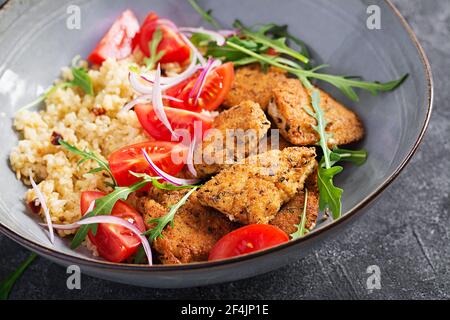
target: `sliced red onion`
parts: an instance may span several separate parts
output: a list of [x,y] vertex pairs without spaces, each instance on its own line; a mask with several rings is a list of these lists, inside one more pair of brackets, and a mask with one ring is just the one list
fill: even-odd
[[[120,112],[125,112],[130,110],[134,108],[137,104],[146,103],[152,102],[152,95],[142,95],[123,106]],[[166,95],[162,95],[162,98],[168,100],[182,103],[184,101],[183,100]]]
[[35,182],[32,177],[31,171],[30,174],[29,178],[32,186],[40,202],[41,207],[43,208],[46,220],[46,224],[48,228],[51,243],[54,244],[54,231],[49,210],[44,196]]
[[201,28],[182,27],[178,29],[181,32],[192,34],[193,33],[199,33],[208,35],[214,39],[219,46],[221,46],[225,44],[225,37],[221,34],[218,32]]
[[199,92],[199,88],[200,88],[203,81],[209,69],[213,59],[209,58],[206,65],[202,70],[193,87],[189,94],[189,97],[190,99]]
[[174,132],[165,112],[164,109],[161,90],[160,81],[161,71],[159,63],[156,71],[155,82],[153,89],[152,100],[152,105],[156,116],[171,133],[173,138],[176,139],[178,138],[178,135]]
[[[217,59],[218,60],[213,60],[209,59],[207,64],[202,73],[197,81],[197,83],[200,79],[200,84],[196,92],[196,97],[194,103],[195,104],[197,104],[199,98],[203,90],[204,85],[208,76],[212,70],[221,65],[221,61]],[[193,94],[193,93],[194,88],[190,93],[190,95]]]
[[129,75],[129,81],[131,85],[134,90],[141,94],[149,94],[151,95],[153,91],[153,87],[145,84],[140,80],[141,78],[139,75],[133,72],[130,72]]
[[[176,76],[172,77],[160,77],[161,90],[163,91],[169,89],[169,88],[178,84],[193,75],[198,69],[197,60],[200,61],[201,65],[206,65],[206,62],[204,58],[195,46],[187,37],[182,34],[180,34],[183,40],[189,46],[191,50],[191,59],[190,63],[186,69],[181,73]],[[152,94],[153,87],[154,83],[154,78],[150,75],[139,75],[131,71],[129,75],[129,80],[131,85],[133,89],[142,94]],[[170,27],[177,30],[176,26],[169,20],[161,19],[164,23]],[[145,80],[151,84],[151,87],[148,86],[142,83],[141,79]]]
[[95,206],[95,200],[91,201],[91,202],[88,208],[84,214],[85,215],[91,212],[91,210],[92,212]]
[[193,164],[194,158],[194,153],[196,145],[196,137],[194,133],[194,136],[189,148],[187,159],[187,165],[188,171],[193,175],[191,176],[195,177],[197,176],[197,172],[194,166],[194,162]]
[[196,184],[202,180],[198,179],[183,179],[172,176],[163,171],[157,167],[148,154],[145,150],[146,149],[142,149],[143,154],[146,160],[149,164],[153,171],[155,171],[161,178],[170,183],[177,186],[193,185]]
[[139,229],[135,225],[124,219],[117,217],[109,215],[101,215],[99,216],[91,217],[80,220],[72,224],[62,225],[55,225],[55,228],[61,230],[67,230],[76,229],[83,225],[96,224],[100,223],[109,224],[119,225],[124,227],[131,231],[138,236],[140,240],[148,259],[149,265],[152,265],[152,254],[151,250],[150,245],[147,239]]
[[184,34],[180,33],[180,35],[183,40],[191,49],[194,54],[194,59],[195,61],[195,57],[199,60],[202,66],[205,66],[206,64],[206,60],[198,50],[197,48]]

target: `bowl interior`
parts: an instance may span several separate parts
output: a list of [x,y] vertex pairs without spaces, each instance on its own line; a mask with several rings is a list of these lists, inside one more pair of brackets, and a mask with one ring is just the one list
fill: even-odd
[[[220,1],[198,1],[203,6],[211,9],[221,23],[230,27],[234,19],[239,19],[248,25],[271,22],[289,25],[290,32],[307,42],[312,50],[315,64],[326,63],[331,66],[328,72],[350,75],[360,75],[369,80],[386,81],[396,79],[406,73],[410,74],[409,79],[396,91],[375,97],[360,91],[360,103],[352,103],[333,88],[319,84],[358,113],[365,125],[367,133],[365,140],[357,146],[369,150],[368,162],[362,167],[346,166],[346,170],[338,177],[336,183],[345,190],[343,198],[343,212],[348,212],[377,190],[396,170],[413,148],[426,122],[428,110],[428,90],[427,75],[418,50],[405,29],[387,3],[380,2],[382,30],[369,30],[366,25],[368,1],[358,0],[337,1],[323,0],[285,0],[281,1],[261,0],[228,0],[225,5]],[[58,1],[44,0],[31,5],[20,4],[6,10],[0,23],[0,135],[3,146],[0,151],[0,222],[15,233],[45,247],[52,248],[45,233],[26,210],[23,199],[26,188],[17,180],[9,165],[9,152],[16,144],[19,138],[12,126],[14,115],[17,109],[31,101],[58,77],[62,66],[69,65],[72,58],[78,54],[85,57],[119,14],[128,7],[142,20],[148,11],[153,10],[161,16],[170,18],[179,25],[208,27],[186,1],[170,0],[163,1],[151,0]],[[77,5],[81,11],[81,30],[68,30],[66,23],[69,16],[67,10],[69,5]],[[85,251],[71,251],[65,241],[58,239],[55,250],[74,256],[90,257]]]

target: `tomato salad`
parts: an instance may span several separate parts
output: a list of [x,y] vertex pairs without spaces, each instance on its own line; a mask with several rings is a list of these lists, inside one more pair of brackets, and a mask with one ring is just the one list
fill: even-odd
[[[364,136],[363,126],[356,114],[310,82],[314,78],[330,82],[351,98],[355,97],[354,87],[378,92],[394,90],[404,79],[388,83],[359,82],[345,77],[316,73],[322,67],[312,68],[308,52],[300,40],[288,33],[287,27],[268,24],[255,31],[236,20],[233,30],[210,30],[203,28],[181,27],[151,11],[141,24],[129,9],[121,14],[87,58],[94,69],[109,61],[126,59],[137,52],[143,57],[140,64],[130,66],[128,82],[137,96],[124,105],[122,111],[134,113],[148,140],[123,147],[109,154],[105,161],[91,152],[80,150],[69,144],[60,135],[53,136],[52,144],[73,153],[84,161],[95,161],[100,166],[91,172],[103,172],[111,187],[109,194],[95,189],[82,191],[80,202],[81,219],[71,224],[52,224],[45,206],[46,199],[31,178],[39,202],[46,214],[49,231],[75,230],[71,248],[76,248],[87,240],[101,258],[112,262],[153,263],[185,263],[229,258],[273,247],[303,237],[313,230],[318,220],[319,207],[336,219],[340,217],[342,190],[334,186],[333,177],[342,170],[338,162],[347,160],[362,166],[367,155],[364,150],[342,149],[338,147],[359,140]],[[242,149],[240,154],[209,132],[227,133],[231,130],[253,130],[251,135],[244,134],[243,144],[233,139],[231,145]],[[219,146],[212,154],[231,157],[231,162],[209,163],[205,157],[193,164],[198,150],[206,151],[217,142]],[[272,140],[271,149],[259,151],[265,140]],[[72,82],[68,85],[86,88],[82,83]],[[264,161],[277,165],[271,168]],[[85,84],[90,79],[84,74]]]

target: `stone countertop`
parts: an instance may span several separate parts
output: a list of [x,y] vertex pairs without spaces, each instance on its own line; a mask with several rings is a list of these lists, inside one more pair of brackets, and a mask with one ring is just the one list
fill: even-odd
[[[428,131],[423,142],[413,160],[382,196],[383,201],[379,201],[349,229],[332,242],[324,244],[317,250],[299,261],[276,271],[250,279],[223,284],[197,288],[172,290],[139,288],[110,282],[82,275],[81,290],[68,290],[66,286],[66,269],[40,257],[17,283],[11,295],[13,299],[259,299],[415,299],[450,299],[450,199],[449,195],[450,187],[450,91],[448,87],[450,80],[450,3],[446,0],[433,1],[411,0],[395,0],[394,2],[412,26],[425,49],[431,62],[435,83],[435,99],[434,110]],[[0,235],[0,280],[15,269],[30,253],[4,236]],[[366,268],[371,265],[378,265],[381,270],[381,289],[370,292],[366,289]]]

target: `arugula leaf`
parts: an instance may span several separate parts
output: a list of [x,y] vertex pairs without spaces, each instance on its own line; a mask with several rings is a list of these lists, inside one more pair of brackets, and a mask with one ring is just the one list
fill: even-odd
[[198,186],[196,186],[185,195],[179,202],[174,205],[170,207],[170,211],[165,215],[159,218],[153,219],[148,223],[156,223],[157,225],[153,228],[144,233],[145,235],[149,236],[149,241],[153,241],[158,238],[163,238],[162,232],[169,223],[173,226],[173,220],[175,215],[179,209],[183,206],[194,191],[198,189]]
[[38,256],[34,253],[32,253],[20,266],[5,279],[0,283],[0,300],[7,300],[13,287],[16,282],[36,258]]
[[[300,54],[301,54],[307,58],[310,59],[310,54],[309,50],[307,46],[303,41],[289,33],[288,30],[288,26],[286,25],[278,25],[271,23],[273,24],[268,24],[262,27],[266,29],[266,33],[273,36],[275,38],[285,38],[292,41],[293,42],[301,49]],[[309,63],[306,64],[309,66]]]
[[205,47],[209,45],[209,43],[213,41],[213,39],[210,35],[203,33],[193,33],[190,38],[190,41],[197,47]]
[[239,20],[236,20],[234,25],[239,28],[242,34],[243,35],[253,40],[257,43],[276,50],[277,52],[285,54],[302,62],[306,64],[309,63],[309,59],[305,56],[298,52],[287,46],[286,42],[286,38],[282,37],[272,39],[266,35],[266,34],[271,27],[271,25],[267,25],[263,27],[256,32],[253,32],[249,29],[243,26]]
[[[175,215],[180,208],[184,205],[193,192],[199,188],[199,186],[195,186],[176,204],[170,207],[169,212],[165,215],[159,218],[155,219],[149,221],[149,223],[156,223],[157,225],[153,228],[144,233],[144,235],[147,235],[150,242],[152,242],[158,238],[162,238],[163,237],[162,233],[165,228],[169,223],[173,226],[173,222]],[[141,245],[134,258],[134,263],[142,263],[145,256],[144,251]]]
[[86,94],[93,96],[94,94],[93,84],[92,81],[87,72],[87,70],[82,67],[76,68],[78,67],[72,67],[72,73],[74,78],[71,82],[66,82],[67,85],[72,86],[77,86],[81,88]]
[[210,24],[218,29],[222,28],[221,24],[214,19],[211,14],[213,12],[210,10],[205,10],[198,5],[195,0],[188,0],[191,5],[195,11],[201,15],[204,20]]
[[304,236],[307,232],[307,230],[305,226],[306,224],[306,217],[308,198],[308,190],[309,189],[305,188],[304,194],[304,205],[300,223],[294,227],[297,227],[297,231],[289,235],[291,236],[292,240],[295,240]]
[[[144,179],[128,187],[116,187],[113,192],[101,198],[95,199],[95,205],[94,209],[90,212],[84,215],[83,219],[100,215],[106,215],[110,214],[116,203],[120,200],[126,200],[131,193],[137,191],[148,184],[151,181]],[[89,230],[93,230],[92,231],[95,236],[97,229],[98,224],[92,224],[88,225],[84,225],[80,226],[71,243],[71,248],[74,249],[80,246],[84,240]]]
[[400,78],[400,79],[384,83],[378,82],[371,82],[355,80],[355,79],[344,76],[332,75],[322,73],[318,73],[314,71],[297,68],[292,67],[278,61],[271,59],[237,44],[231,41],[227,41],[227,46],[242,52],[257,59],[261,62],[269,64],[287,71],[301,78],[313,78],[327,82],[335,86],[349,98],[354,101],[359,101],[359,98],[353,88],[358,88],[367,90],[373,94],[376,94],[380,92],[391,91],[398,87],[410,76],[407,74]]
[[365,149],[357,150],[341,149],[337,147],[335,147],[331,153],[330,156],[331,161],[331,165],[333,165],[338,162],[341,161],[346,161],[351,162],[359,166],[363,165],[367,159],[368,154],[366,150]]
[[164,50],[157,52],[157,49],[159,45],[162,40],[163,36],[162,30],[158,27],[153,34],[153,36],[151,42],[149,43],[150,57],[143,60],[146,65],[147,70],[152,70],[165,54]]
[[158,181],[162,179],[162,178],[158,176],[159,177],[152,177],[144,173],[137,173],[130,171],[129,172],[130,174],[138,178],[142,178],[152,183],[154,187],[158,188],[158,189],[171,191],[178,190],[190,189],[195,188],[200,186],[198,185],[191,185],[177,186],[170,183],[162,183]]
[[20,108],[19,108],[18,112],[21,111],[32,108],[34,106],[43,102],[53,93],[59,88],[65,88],[69,86],[67,82],[63,82],[55,85],[50,86],[46,91],[33,101],[24,106]]
[[318,186],[320,197],[319,202],[319,206],[320,210],[330,209],[332,213],[333,219],[339,219],[341,216],[341,200],[343,189],[334,186],[333,181],[334,176],[342,171],[344,169],[340,166],[336,166],[329,168],[325,168],[323,165],[323,158],[320,164],[318,172]]
[[106,171],[112,180],[113,181],[113,185],[116,187],[117,183],[113,175],[108,163],[100,158],[99,156],[95,155],[92,151],[86,150],[87,151],[82,151],[70,144],[61,139],[57,142],[67,150],[73,153],[82,157],[82,159],[77,164],[81,164],[86,161],[91,160],[92,160],[98,163],[99,167],[90,171],[89,173],[93,173],[103,171],[101,170]]
[[334,176],[343,170],[343,168],[339,166],[333,166],[334,164],[331,160],[332,151],[328,147],[328,135],[325,130],[327,123],[323,111],[320,107],[320,93],[318,89],[313,89],[311,97],[311,102],[314,112],[307,107],[303,107],[308,114],[316,119],[318,125],[311,125],[319,135],[319,144],[324,154],[320,163],[318,173],[318,187],[320,196],[319,202],[319,206],[322,211],[328,208],[332,211],[333,218],[338,219],[341,215],[341,199],[343,190],[334,186],[333,181]]
[[327,123],[326,119],[325,119],[323,111],[320,106],[320,93],[318,89],[314,89],[311,96],[311,100],[314,112],[313,112],[305,105],[304,110],[311,116],[316,119],[318,125],[312,125],[313,129],[319,134],[319,145],[323,151],[324,155],[324,160],[326,169],[331,167],[331,162],[330,157],[331,151],[328,147],[328,135],[325,130]]

